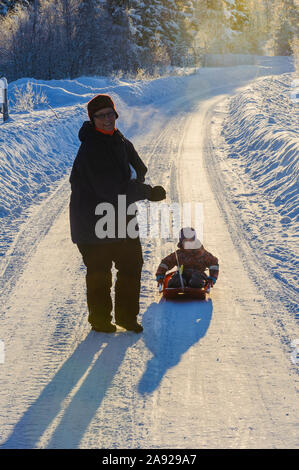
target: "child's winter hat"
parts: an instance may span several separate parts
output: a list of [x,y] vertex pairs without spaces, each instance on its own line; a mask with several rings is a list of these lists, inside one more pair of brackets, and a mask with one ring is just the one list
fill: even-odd
[[182,228],[179,233],[179,241],[180,243],[185,239],[195,240],[196,236],[196,232],[195,232],[194,228],[190,227],[184,227],[186,228]]
[[115,113],[117,119],[118,115],[115,109],[115,106],[113,101],[109,95],[101,94],[99,94],[89,101],[87,107],[89,117],[92,122],[93,115],[98,111],[101,109],[106,108],[112,108]]
[[[200,248],[202,245],[200,241],[196,238],[196,232],[194,228],[190,227],[185,227],[180,230],[179,235],[179,242],[177,245],[179,248],[196,249]],[[183,242],[186,240],[186,243]]]

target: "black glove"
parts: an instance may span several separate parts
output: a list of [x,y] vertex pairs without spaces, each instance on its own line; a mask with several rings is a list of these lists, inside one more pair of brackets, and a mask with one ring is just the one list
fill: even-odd
[[161,186],[154,186],[153,188],[152,186],[148,199],[150,201],[160,201],[166,198],[166,193],[165,189]]
[[130,180],[127,184],[126,190],[122,191],[126,194],[127,198],[127,203],[128,205],[134,202],[136,202],[142,200],[148,199],[151,193],[152,189],[152,187],[137,180]]

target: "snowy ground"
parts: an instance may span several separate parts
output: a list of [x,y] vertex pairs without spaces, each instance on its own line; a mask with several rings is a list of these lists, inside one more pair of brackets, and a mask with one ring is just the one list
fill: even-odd
[[[265,59],[255,66],[202,69],[197,74],[142,82],[115,81],[99,78],[41,82],[37,86],[47,95],[50,108],[39,109],[30,114],[12,113],[10,122],[0,126],[0,169],[1,173],[0,212],[3,229],[1,239],[1,338],[4,342],[5,358],[0,365],[1,381],[0,402],[1,448],[289,448],[298,446],[297,364],[293,343],[298,337],[298,175],[298,108],[290,98],[293,70],[289,58]],[[84,267],[76,247],[70,242],[68,220],[69,170],[79,144],[77,132],[86,115],[86,102],[99,91],[113,95],[120,118],[117,125],[133,142],[149,168],[149,182],[165,185],[168,195],[167,202],[202,202],[204,206],[204,246],[220,258],[220,277],[207,302],[185,304],[161,303],[153,274],[161,258],[175,247],[175,240],[143,239],[144,260],[140,317],[145,329],[142,335],[121,331],[112,335],[90,332],[86,312]],[[25,79],[9,86],[25,84]]]

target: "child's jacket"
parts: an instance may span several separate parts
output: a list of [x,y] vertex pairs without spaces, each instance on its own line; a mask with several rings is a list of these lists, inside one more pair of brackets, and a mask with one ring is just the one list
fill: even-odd
[[219,266],[218,259],[206,250],[201,245],[201,248],[195,249],[187,249],[181,248],[170,254],[163,259],[162,260],[157,270],[156,275],[165,275],[167,271],[168,271],[177,266],[177,261],[176,254],[177,254],[179,265],[183,265],[183,269],[193,269],[194,271],[198,271],[202,273],[208,268],[209,270],[209,275],[217,279],[219,271]]

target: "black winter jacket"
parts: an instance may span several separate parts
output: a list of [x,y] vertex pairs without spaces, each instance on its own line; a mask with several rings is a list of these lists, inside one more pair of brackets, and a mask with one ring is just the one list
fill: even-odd
[[[136,201],[146,199],[150,196],[151,186],[144,184],[144,179],[147,169],[132,144],[117,129],[112,136],[104,134],[96,130],[90,122],[85,121],[79,132],[79,138],[82,142],[74,162],[70,177],[71,188],[70,213],[71,239],[76,244],[89,244],[118,241],[117,217],[118,195],[127,195],[127,206]],[[98,204],[103,202],[111,203],[115,209],[116,217],[116,238],[97,238],[94,227],[101,216],[95,214],[95,209]],[[130,162],[137,174],[137,180],[131,180]]]

